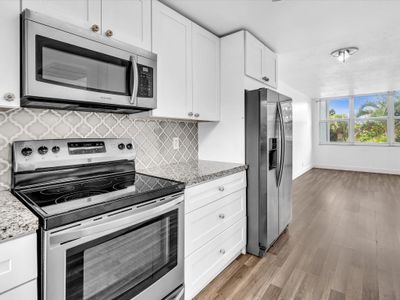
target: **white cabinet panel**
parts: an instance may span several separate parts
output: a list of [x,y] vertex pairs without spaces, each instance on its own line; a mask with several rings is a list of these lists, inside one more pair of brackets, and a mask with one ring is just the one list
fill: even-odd
[[0,295],[0,300],[37,300],[37,281],[36,279],[15,288],[5,293]]
[[102,31],[104,35],[108,29],[113,32],[112,38],[139,47],[149,50],[151,50],[151,0],[102,0]]
[[176,118],[188,118],[188,113],[193,112],[192,105],[192,92],[191,88],[192,84],[191,55],[190,47],[191,45],[191,22],[181,15],[157,1],[153,1],[153,21],[152,36],[153,52],[158,53],[157,80],[157,109],[153,111],[153,116]]
[[276,88],[277,76],[276,77],[277,65],[277,59],[276,54],[269,49],[261,42],[250,33],[246,31],[245,34],[245,71],[246,75],[255,79],[263,83],[272,87]]
[[2,0],[0,12],[0,34],[2,38],[2,43],[0,59],[1,72],[0,73],[0,108],[10,108],[19,107],[19,98],[20,94],[19,85],[20,78],[19,77],[20,72],[19,71],[19,26],[20,18],[19,20],[20,6],[19,1],[13,0]]
[[246,172],[245,171],[238,173],[234,174],[191,187],[185,189],[185,213],[188,213],[194,210],[204,206],[234,192],[242,189],[246,187]]
[[192,53],[193,75],[193,110],[195,119],[211,121],[218,121],[220,113],[220,95],[219,91],[220,81],[220,76],[219,72],[220,68],[220,41],[218,37],[199,26],[193,23],[192,24]]
[[254,78],[258,80],[262,80],[263,74],[263,65],[264,45],[257,39],[252,35],[246,31],[245,36],[245,71],[247,75]]
[[246,218],[242,218],[242,220],[236,223],[201,248],[185,259],[185,278],[186,292],[185,299],[190,299],[200,291],[232,261],[246,244]]
[[246,189],[241,190],[236,192],[222,198],[202,208],[185,215],[185,257],[189,256],[193,252],[208,242],[229,227],[243,218],[246,214]]
[[85,28],[90,29],[93,24],[96,24],[100,26],[101,16],[101,4],[100,0],[31,0],[22,0],[22,9],[28,8],[48,15]]
[[276,54],[272,52],[272,51],[265,47],[263,53],[263,72],[262,77],[263,81],[266,81],[268,85],[269,85],[276,88],[277,86],[276,82],[277,74],[277,61]]
[[36,238],[36,234],[30,234],[30,235],[23,237],[0,243],[0,293],[4,292],[17,286],[34,279],[37,277],[37,257]]

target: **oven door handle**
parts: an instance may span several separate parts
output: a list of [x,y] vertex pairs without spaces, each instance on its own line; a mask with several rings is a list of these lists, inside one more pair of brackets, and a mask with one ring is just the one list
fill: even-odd
[[139,223],[145,221],[169,211],[183,201],[183,196],[181,195],[176,195],[167,202],[162,201],[163,204],[147,209],[143,205],[136,209],[142,210],[136,213],[133,209],[133,214],[119,219],[115,219],[111,221],[104,220],[103,223],[100,223],[83,228],[71,228],[68,230],[50,235],[50,245],[62,244],[82,238],[98,234],[100,233],[104,235]]
[[138,74],[138,66],[136,60],[137,59],[133,56],[131,56],[130,59],[130,61],[132,65],[132,72],[131,76],[133,76],[132,87],[131,86],[132,95],[131,93],[130,103],[134,105],[135,106],[137,106],[137,94],[139,81]]

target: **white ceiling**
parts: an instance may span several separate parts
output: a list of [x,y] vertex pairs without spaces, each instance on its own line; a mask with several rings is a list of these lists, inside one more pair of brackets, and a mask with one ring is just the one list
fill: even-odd
[[[313,98],[400,89],[400,0],[336,0],[285,0],[278,2],[267,0],[162,0],[167,4],[220,36],[244,28],[250,30],[279,55],[279,78],[294,88]],[[343,65],[328,55],[335,49],[349,46],[358,46],[361,50]]]

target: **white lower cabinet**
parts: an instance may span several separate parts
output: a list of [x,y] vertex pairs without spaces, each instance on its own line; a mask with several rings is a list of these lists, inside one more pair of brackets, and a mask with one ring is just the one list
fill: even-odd
[[187,210],[185,216],[185,299],[191,299],[195,296],[240,254],[246,245],[246,173],[244,171],[202,184],[187,188],[185,192],[185,202]]
[[[37,274],[37,253],[36,234],[32,234],[25,236],[0,243],[0,300],[7,299],[22,299],[27,300],[36,299],[37,295],[37,286],[36,282]],[[26,297],[19,295],[27,295]]]
[[0,300],[37,300],[37,280],[35,279],[15,288],[5,293],[1,294],[0,295]]
[[185,221],[186,238],[185,243],[185,255],[186,257],[193,253],[197,249],[228,228],[239,221],[246,216],[246,191],[243,189],[232,194],[222,198],[201,209],[196,210],[186,216]]

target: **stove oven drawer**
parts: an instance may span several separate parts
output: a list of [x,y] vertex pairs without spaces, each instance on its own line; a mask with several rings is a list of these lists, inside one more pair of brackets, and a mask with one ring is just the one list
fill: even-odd
[[34,279],[37,277],[37,261],[36,234],[30,234],[30,235],[0,243],[0,294],[5,292],[18,286]]
[[185,213],[188,213],[194,210],[204,206],[220,198],[242,189],[246,187],[246,171],[241,172],[237,173],[214,180],[204,183],[190,187],[185,190]]

